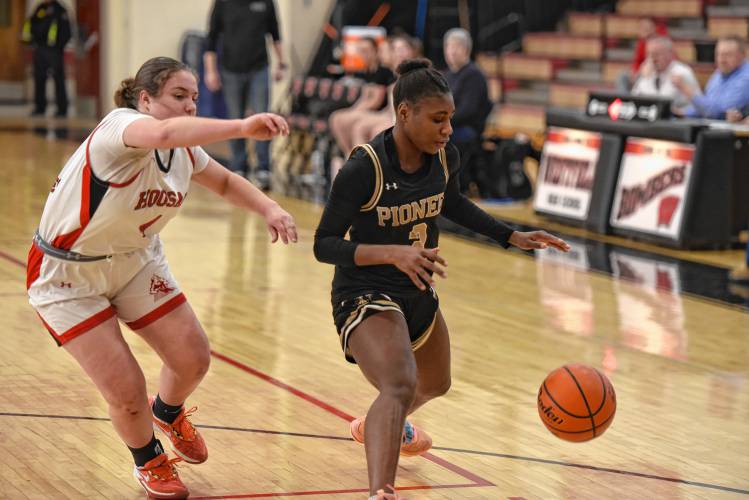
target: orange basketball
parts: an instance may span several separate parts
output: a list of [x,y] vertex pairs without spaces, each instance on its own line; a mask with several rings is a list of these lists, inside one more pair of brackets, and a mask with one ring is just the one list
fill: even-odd
[[616,397],[614,389],[607,377],[594,368],[581,364],[569,364],[556,369],[547,376],[539,389],[537,402],[539,415],[546,428],[559,438],[569,441],[578,442],[587,441],[602,435],[612,422],[616,411]]

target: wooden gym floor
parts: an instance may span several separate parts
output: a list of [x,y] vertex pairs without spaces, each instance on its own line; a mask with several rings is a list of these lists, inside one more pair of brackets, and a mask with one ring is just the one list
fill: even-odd
[[[397,485],[410,499],[665,499],[740,498],[749,495],[749,310],[741,289],[711,296],[693,291],[688,281],[711,281],[739,259],[737,251],[690,269],[678,255],[655,256],[609,245],[600,249],[578,234],[571,257],[548,253],[536,257],[446,235],[440,244],[449,263],[450,277],[437,285],[453,342],[453,387],[448,395],[418,411],[413,420],[430,431],[436,448],[426,457],[401,460]],[[365,499],[367,478],[363,448],[349,439],[347,420],[365,412],[375,394],[354,366],[343,361],[330,315],[329,291],[332,268],[314,261],[311,239],[321,208],[299,200],[279,199],[297,218],[302,236],[297,246],[270,245],[262,221],[222,204],[214,195],[195,187],[179,215],[162,235],[173,271],[209,334],[214,353],[211,371],[188,403],[200,407],[194,418],[209,444],[210,459],[204,465],[179,468],[194,498],[256,498]],[[18,129],[0,131],[0,228],[0,295],[5,313],[0,321],[3,340],[0,360],[0,498],[141,498],[144,494],[131,475],[131,457],[108,422],[104,401],[71,358],[51,340],[26,300],[24,262],[47,192],[75,143]],[[606,372],[616,388],[620,408],[606,435],[582,445],[560,441],[543,427],[536,412],[536,391],[547,372],[570,361],[591,364]],[[151,384],[157,379],[159,360],[135,334],[125,333]]]

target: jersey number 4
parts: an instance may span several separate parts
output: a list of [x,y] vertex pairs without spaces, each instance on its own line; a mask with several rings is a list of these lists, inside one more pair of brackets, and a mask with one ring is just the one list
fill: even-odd
[[427,227],[428,227],[426,223],[421,223],[413,226],[412,230],[409,234],[409,239],[414,240],[411,246],[416,246],[424,249],[426,243],[427,237]]

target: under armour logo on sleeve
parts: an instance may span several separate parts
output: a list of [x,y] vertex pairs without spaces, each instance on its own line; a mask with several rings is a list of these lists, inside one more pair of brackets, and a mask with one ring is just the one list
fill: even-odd
[[392,189],[395,190],[399,189],[398,188],[397,183],[393,182],[394,183],[385,183],[385,187],[388,191]]

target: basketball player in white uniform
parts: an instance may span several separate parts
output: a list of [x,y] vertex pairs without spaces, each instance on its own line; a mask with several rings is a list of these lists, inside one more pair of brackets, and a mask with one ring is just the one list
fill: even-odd
[[[240,120],[196,119],[197,80],[193,72],[179,61],[164,57],[147,60],[133,79],[124,80],[114,99],[119,108],[108,114],[64,166],[51,191],[28,257],[27,287],[31,303],[52,337],[76,359],[106,399],[113,425],[134,456],[134,475],[151,498],[187,498],[188,492],[172,463],[178,460],[199,464],[207,459],[206,443],[187,418],[195,409],[185,410],[184,404],[209,368],[210,354],[207,337],[169,269],[158,234],[184,203],[191,181],[201,184],[238,206],[259,214],[266,222],[273,241],[295,242],[297,238],[293,217],[245,179],[230,172],[208,156],[199,144],[247,136],[262,140],[288,133],[288,125],[280,116],[264,113]],[[149,400],[144,375],[122,335],[118,320],[122,321],[146,340],[163,360],[158,394]],[[154,435],[153,426],[160,428],[170,439],[170,445],[179,458],[170,460]]]

